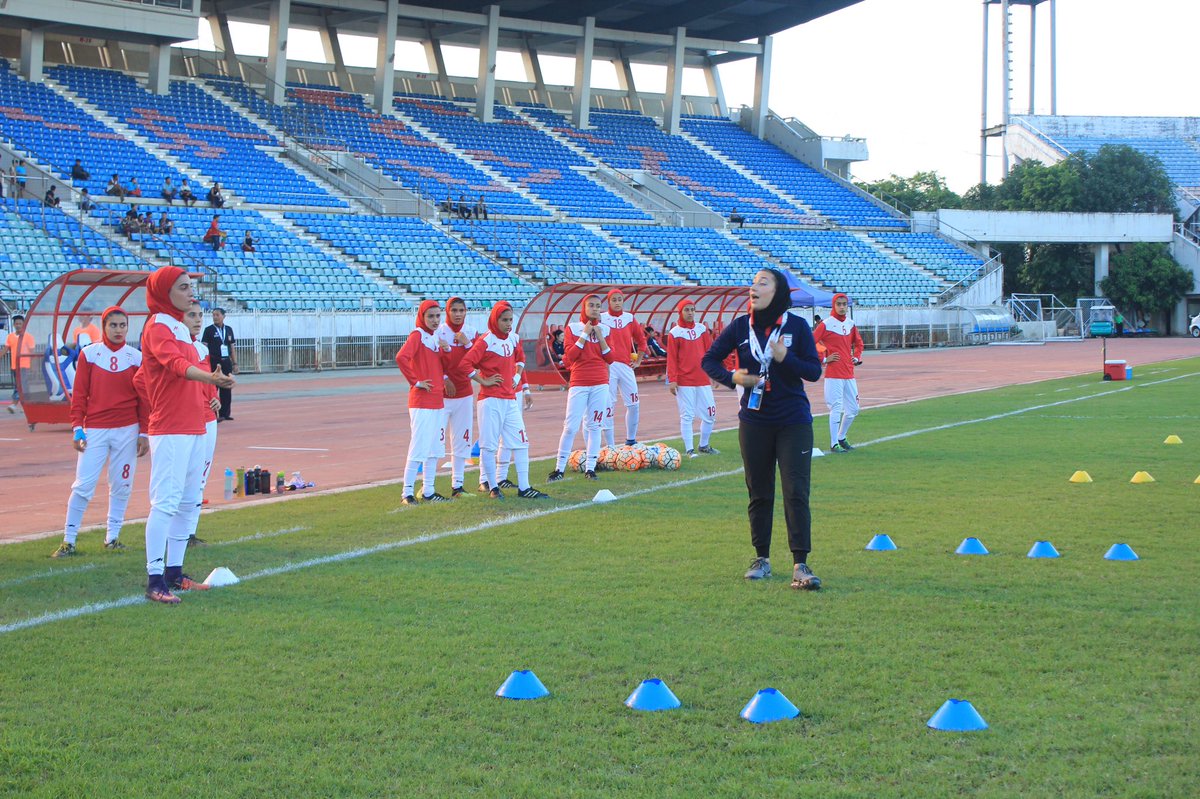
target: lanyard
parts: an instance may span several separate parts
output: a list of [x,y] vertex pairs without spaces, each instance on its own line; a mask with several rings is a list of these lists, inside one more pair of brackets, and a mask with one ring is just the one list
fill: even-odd
[[766,376],[773,357],[771,351],[771,345],[779,339],[782,333],[784,316],[781,316],[775,327],[768,336],[765,347],[760,345],[751,319],[748,341],[752,357],[760,363],[760,375]]
[[225,329],[223,325],[218,327],[214,326],[216,334],[219,338],[223,345],[225,338]]

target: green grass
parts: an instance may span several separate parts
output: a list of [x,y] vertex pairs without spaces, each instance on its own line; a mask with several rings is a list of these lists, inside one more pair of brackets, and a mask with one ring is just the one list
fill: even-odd
[[[602,476],[617,494],[658,485],[662,490],[255,579],[164,607],[141,603],[0,634],[0,793],[17,796],[226,797],[375,796],[812,796],[829,797],[1194,796],[1200,777],[1196,748],[1200,671],[1200,559],[1197,536],[1200,358],[1147,368],[1130,386],[1077,378],[869,410],[856,422],[853,439],[860,442],[1087,396],[1096,398],[887,441],[813,463],[814,568],[826,585],[816,594],[789,591],[782,513],[777,514],[775,580],[752,585],[740,578],[750,559],[743,484],[738,473],[674,488],[668,483],[739,468],[734,432],[714,439],[723,455],[686,462],[681,472]],[[498,520],[522,510],[565,507],[588,499],[597,486],[576,478],[551,486],[553,504],[484,500],[399,510],[398,486],[314,498],[205,516],[200,533],[214,544],[298,526],[305,530],[189,552],[188,571],[200,577],[219,564],[242,574]],[[99,552],[99,535],[80,536],[87,555],[64,564],[46,559],[53,541],[0,548],[0,625],[138,593],[142,582],[141,526],[129,525],[125,556]],[[757,727],[737,717],[756,689],[777,687],[803,710],[798,720]],[[931,732],[924,723],[950,697],[970,699],[992,727],[974,735]],[[621,705],[640,679],[661,676],[685,705],[670,713],[637,714]],[[537,702],[507,702],[492,694],[514,668],[533,668],[553,695]],[[967,535],[979,535],[993,555],[966,559],[951,552]],[[1101,555],[1118,540],[1130,543],[1143,560],[1109,563]],[[1024,555],[1036,539],[1051,539],[1063,558],[1030,561]],[[868,554],[862,546],[879,531],[893,536],[899,551]],[[1159,481],[1142,487],[1127,482],[1141,468]],[[1076,468],[1092,473],[1090,486],[1066,482]],[[1182,436],[1184,446],[1161,445],[1169,432]],[[67,576],[41,576],[49,570],[84,568]]]

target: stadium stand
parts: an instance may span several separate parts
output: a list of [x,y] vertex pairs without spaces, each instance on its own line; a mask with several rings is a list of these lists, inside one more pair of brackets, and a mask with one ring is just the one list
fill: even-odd
[[747,274],[765,268],[775,268],[774,264],[718,231],[705,228],[604,225],[604,230],[649,258],[701,285],[735,285],[746,281]]
[[[650,220],[650,216],[578,172],[577,168],[592,168],[596,167],[562,144],[533,127],[528,121],[502,106],[494,109],[496,123],[484,124],[475,120],[473,113],[460,104],[407,97],[397,97],[396,116],[407,117],[450,142],[461,152],[487,165],[573,218],[633,219]],[[467,197],[472,206],[475,198]]]
[[747,170],[778,187],[822,215],[831,219],[840,225],[874,229],[908,228],[907,221],[896,217],[832,179],[772,145],[755,137],[728,119],[707,117],[691,117],[681,120],[681,129]]
[[951,282],[956,283],[971,277],[984,263],[980,258],[951,243],[941,239],[934,235],[922,233],[891,233],[877,232],[871,234],[871,238]]
[[374,217],[305,213],[290,213],[286,216],[315,236],[342,250],[348,256],[407,287],[416,295],[443,299],[460,295],[472,309],[488,308],[498,297],[523,305],[538,292],[538,287],[512,273],[420,219],[400,217]]
[[[140,87],[132,77],[115,71],[59,65],[47,70],[50,76],[107,113],[145,135],[160,148],[170,152],[212,180],[253,203],[300,206],[347,207],[347,203],[330,195],[327,191],[260,148],[280,148],[277,139],[192,82],[171,81],[169,95],[157,96]],[[141,182],[145,197],[158,197],[161,180],[156,183]],[[192,188],[202,198],[206,186]]]

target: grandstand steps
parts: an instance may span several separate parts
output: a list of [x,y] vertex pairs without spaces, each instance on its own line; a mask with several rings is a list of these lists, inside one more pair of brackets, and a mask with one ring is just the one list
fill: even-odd
[[520,266],[502,257],[452,225],[434,225],[441,232],[453,239],[460,244],[503,269],[512,276],[536,285],[540,289],[545,288],[546,282],[533,274],[522,270]]
[[[168,164],[189,179],[192,183],[193,191],[198,199],[202,198],[213,181],[191,165],[157,146],[146,136],[100,108],[95,104],[47,75],[43,80],[44,85],[107,127],[135,144],[150,156]],[[157,186],[143,186],[143,192],[153,196],[138,197],[138,205],[142,204],[147,200],[159,201]],[[244,200],[223,186],[227,207],[243,204]]]
[[331,244],[285,216],[283,211],[258,211],[266,219],[284,229],[350,270],[363,276],[391,293],[399,295],[415,306],[419,304],[422,298],[412,293],[409,287],[385,276],[354,258],[341,249]]
[[671,267],[665,262],[646,254],[640,250],[628,244],[618,237],[602,229],[601,225],[583,225],[587,229],[608,242],[613,246],[642,262],[654,266],[657,270],[677,284],[682,285],[695,286],[700,285],[698,281],[691,279]]
[[830,292],[836,292],[837,288],[828,284],[794,264],[788,262],[774,255],[767,250],[750,241],[738,237],[731,231],[718,231],[723,235],[729,238],[745,249],[749,250],[772,265],[776,269],[785,273],[791,272],[799,276],[807,283],[815,288]]
[[679,130],[678,136],[702,151],[710,157],[724,165],[765,190],[775,194],[790,204],[802,210],[807,214],[817,219],[828,220],[822,213],[795,196],[738,163],[699,138],[685,131]]
[[897,250],[863,232],[846,231],[851,235],[857,238],[865,244],[881,252],[891,259],[901,263],[936,282],[942,290],[951,287],[954,283]]
[[[463,148],[408,115],[403,114],[397,110],[393,110],[389,117],[399,120],[442,148],[442,149],[486,175],[498,184],[506,187],[555,218],[563,217],[563,212],[550,203],[534,194],[523,186],[493,168],[484,161],[475,158],[464,152]],[[432,203],[437,201],[433,198],[429,198]]]

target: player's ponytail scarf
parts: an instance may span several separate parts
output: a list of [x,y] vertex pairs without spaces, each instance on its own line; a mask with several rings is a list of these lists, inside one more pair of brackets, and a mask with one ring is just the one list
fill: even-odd
[[677,316],[677,326],[687,329],[692,329],[694,326],[694,321],[691,323],[684,322],[682,313],[685,307],[689,305],[695,305],[694,300],[685,298],[678,303],[675,309]]
[[187,274],[185,270],[175,266],[164,266],[154,271],[146,281],[146,300],[148,310],[153,314],[164,314],[178,321],[183,321],[184,311],[176,308],[170,299],[170,290],[180,277]]
[[624,292],[618,288],[614,288],[605,295],[605,299],[608,310],[609,313],[614,316],[620,316],[621,314],[613,311],[611,305],[611,300],[613,296],[620,295],[624,296]]
[[456,334],[461,331],[466,319],[462,324],[455,325],[450,318],[450,309],[453,304],[457,302],[465,305],[465,301],[461,297],[453,296],[448,299],[445,304],[445,316],[444,320],[447,326]]
[[836,304],[839,298],[849,300],[848,296],[843,293],[835,293],[831,300],[831,316],[839,321],[845,321],[847,315],[843,314],[838,314],[836,310]]
[[416,317],[416,326],[427,334],[432,335],[435,331],[426,326],[425,317],[428,310],[441,307],[435,300],[423,300],[419,306]]
[[501,340],[505,340],[512,332],[510,328],[509,334],[503,334],[499,331],[498,324],[498,320],[503,313],[512,309],[511,304],[506,301],[500,301],[494,305],[489,315],[488,322],[488,328],[492,335]]
[[107,332],[107,319],[114,314],[124,315],[128,320],[128,314],[119,306],[110,306],[104,310],[101,316],[101,333],[104,344],[112,351],[117,351],[120,347],[109,340]]
[[783,273],[775,269],[768,268],[761,270],[771,274],[775,282],[775,292],[771,301],[767,308],[760,312],[754,310],[752,301],[749,302],[749,313],[751,325],[754,330],[765,336],[791,306],[790,289],[786,278]]

